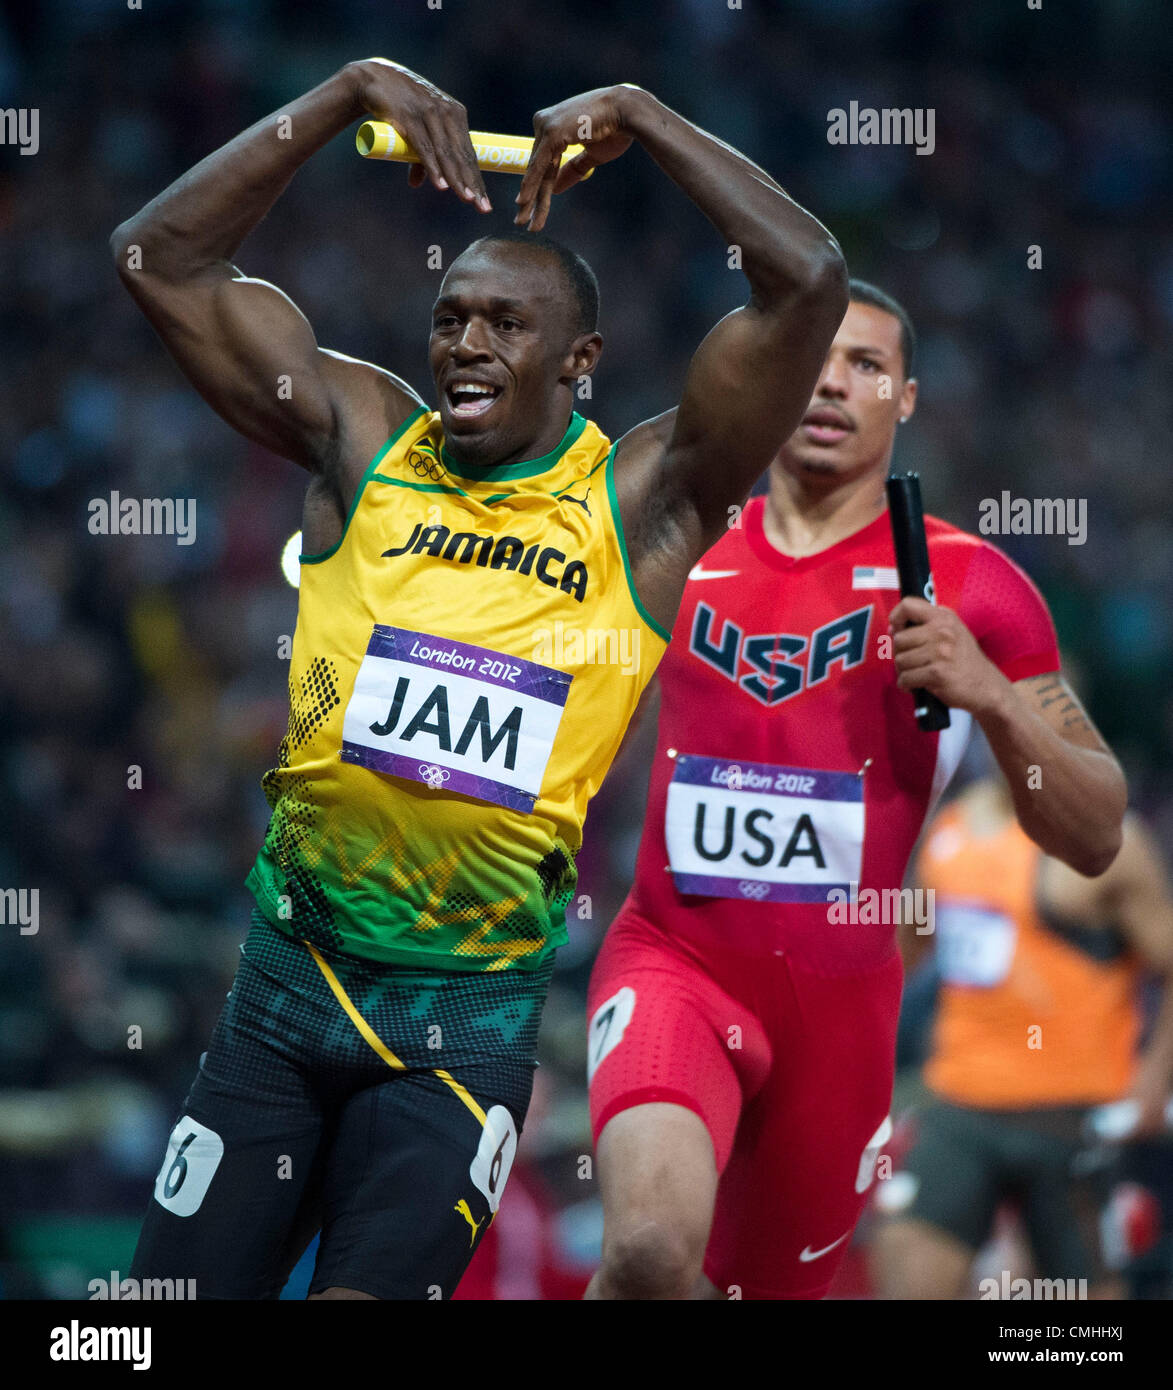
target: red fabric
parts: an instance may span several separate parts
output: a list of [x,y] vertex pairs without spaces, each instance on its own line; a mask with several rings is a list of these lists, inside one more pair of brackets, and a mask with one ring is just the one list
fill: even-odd
[[591,977],[587,1011],[593,1024],[622,988],[634,991],[634,1004],[625,1028],[613,1027],[606,1038],[592,1026],[591,1112],[595,1142],[610,1117],[622,1109],[651,1100],[669,1100],[695,1111],[709,1128],[721,1177],[704,1271],[718,1288],[737,1289],[742,1299],[820,1298],[827,1292],[866,1201],[873,1173],[861,1160],[888,1115],[902,974],[898,955],[861,974],[831,979],[806,972],[785,954],[762,956],[725,951],[718,960],[700,961],[688,947],[627,909],[609,931]]
[[521,1159],[514,1164],[496,1217],[486,1230],[453,1298],[460,1301],[580,1300],[589,1281],[589,1272],[571,1268],[559,1255],[556,1227],[557,1209],[538,1174]]
[[[821,553],[794,561],[772,548],[762,528],[763,498],[749,502],[741,521],[707,553],[685,590],[672,641],[659,669],[662,696],[658,741],[631,904],[646,918],[664,925],[711,957],[730,944],[765,953],[784,948],[811,969],[830,974],[868,968],[881,962],[893,951],[892,925],[829,924],[826,903],[780,904],[680,895],[667,869],[663,816],[675,762],[668,752],[849,773],[864,772],[866,831],[860,889],[900,887],[909,857],[944,780],[960,758],[968,716],[954,712],[954,728],[943,735],[923,733],[916,725],[911,695],[898,689],[886,638],[889,614],[901,597],[895,588],[859,587],[865,568],[895,569],[888,514]],[[1027,577],[990,543],[929,517],[926,528],[938,602],[955,609],[975,634],[984,652],[1012,681],[1059,669],[1055,632],[1045,603]],[[816,654],[816,633],[839,618],[866,612],[866,636],[860,660]],[[736,648],[732,677],[712,654]]]

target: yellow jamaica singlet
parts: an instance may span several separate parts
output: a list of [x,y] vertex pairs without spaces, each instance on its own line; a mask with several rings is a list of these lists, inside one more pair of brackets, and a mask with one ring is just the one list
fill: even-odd
[[538,460],[463,471],[445,452],[439,414],[420,407],[394,434],[363,475],[340,541],[322,554],[301,557],[300,601],[290,674],[290,721],[277,766],[263,780],[272,813],[266,839],[247,881],[263,913],[276,927],[321,947],[385,963],[458,970],[536,969],[566,938],[565,910],[576,885],[575,861],[588,801],[602,782],[638,700],[666,647],[668,634],[647,615],[634,592],[614,489],[614,450],[596,426],[575,413],[558,448]]

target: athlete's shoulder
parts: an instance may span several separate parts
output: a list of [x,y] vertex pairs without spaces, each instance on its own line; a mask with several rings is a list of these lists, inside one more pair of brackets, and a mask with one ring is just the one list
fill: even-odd
[[925,528],[931,563],[935,575],[942,566],[947,566],[957,578],[971,571],[984,577],[999,576],[1012,583],[1020,582],[1037,594],[1036,587],[1025,570],[1002,549],[986,538],[955,526],[939,518],[926,515]]
[[956,610],[978,640],[984,652],[1011,681],[1058,669],[1059,657],[1054,625],[1046,600],[1028,574],[1002,550],[985,538],[959,529],[934,517],[926,517],[926,534],[938,600]]
[[960,554],[972,554],[989,543],[983,538],[971,532],[966,531],[938,517],[926,514],[925,519],[925,531],[931,554],[938,549]]

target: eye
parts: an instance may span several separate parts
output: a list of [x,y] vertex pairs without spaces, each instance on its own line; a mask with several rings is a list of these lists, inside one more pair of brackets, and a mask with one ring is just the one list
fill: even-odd
[[498,328],[507,333],[516,331],[523,326],[519,320],[512,318],[506,317],[498,320]]
[[454,326],[457,322],[456,316],[452,314],[443,314],[436,317],[433,322],[433,326],[434,330],[441,331],[447,328]]
[[864,370],[879,370],[879,364],[873,359],[865,357],[859,359],[859,366]]

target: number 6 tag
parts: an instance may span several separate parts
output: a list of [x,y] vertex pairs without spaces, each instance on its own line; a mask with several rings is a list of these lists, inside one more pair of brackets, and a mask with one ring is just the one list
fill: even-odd
[[223,1140],[214,1131],[185,1115],[172,1130],[163,1163],[156,1178],[154,1197],[165,1209],[180,1217],[190,1216],[198,1210],[224,1154]]
[[485,1197],[492,1212],[497,1212],[503,1190],[511,1169],[517,1146],[517,1132],[510,1112],[504,1106],[496,1105],[487,1112],[478,1149],[470,1167],[470,1176],[475,1186]]

